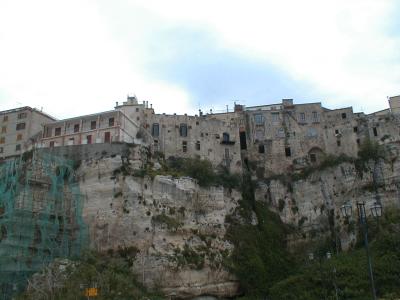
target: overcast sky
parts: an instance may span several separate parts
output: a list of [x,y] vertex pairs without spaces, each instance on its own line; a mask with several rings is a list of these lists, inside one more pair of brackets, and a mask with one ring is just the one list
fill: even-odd
[[67,0],[0,0],[0,110],[27,105],[38,108],[58,118],[63,118],[113,109],[116,101],[125,101],[127,93],[152,103],[157,113],[196,113],[200,107],[205,111],[232,108],[234,101],[248,106],[280,102],[282,98],[294,98],[295,103],[318,102],[329,108],[352,106],[357,111],[371,112],[387,108],[387,96],[400,95],[400,1],[393,0],[275,1],[161,0],[157,1],[145,0]]

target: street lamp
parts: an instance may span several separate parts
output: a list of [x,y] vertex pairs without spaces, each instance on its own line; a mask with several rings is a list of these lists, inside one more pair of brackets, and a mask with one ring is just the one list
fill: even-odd
[[[376,292],[373,275],[372,264],[370,255],[369,251],[368,236],[368,228],[366,212],[365,207],[365,201],[357,201],[357,207],[359,220],[363,233],[364,237],[364,241],[368,262],[369,275],[373,300],[377,300]],[[371,213],[373,217],[377,218],[382,215],[382,207],[380,203],[375,202],[371,208]],[[349,218],[352,214],[352,208],[351,204],[347,203],[342,205],[340,209],[342,213],[343,217]]]
[[345,203],[347,204],[342,205],[340,209],[343,216],[344,217],[349,218],[347,217],[351,217],[352,213],[352,205],[349,203]]
[[371,207],[371,214],[376,218],[381,217],[382,213],[382,205],[379,203],[375,202]]

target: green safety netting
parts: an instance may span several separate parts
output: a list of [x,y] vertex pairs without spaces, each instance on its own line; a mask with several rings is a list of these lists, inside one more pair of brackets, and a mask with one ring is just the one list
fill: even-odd
[[5,299],[9,298],[11,294],[24,288],[27,278],[41,269],[55,258],[77,256],[88,243],[88,229],[82,217],[83,198],[80,193],[79,183],[75,175],[74,166],[74,161],[33,150],[30,154],[0,163],[0,277],[1,297]]

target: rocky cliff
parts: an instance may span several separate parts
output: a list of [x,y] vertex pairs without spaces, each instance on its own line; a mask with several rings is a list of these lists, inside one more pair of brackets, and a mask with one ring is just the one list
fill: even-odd
[[140,250],[135,266],[141,280],[148,286],[161,288],[168,294],[170,293],[182,298],[205,294],[221,296],[231,296],[237,293],[237,280],[222,267],[222,259],[228,255],[232,246],[224,239],[225,231],[225,216],[234,210],[241,195],[237,190],[228,191],[222,187],[201,188],[192,178],[174,178],[170,176],[134,177],[119,171],[123,165],[121,156],[85,161],[80,168],[81,192],[84,198],[83,216],[89,226],[89,239],[92,248],[103,251],[113,248],[134,246]]
[[[9,190],[12,184],[26,188],[13,191],[16,197],[8,197],[5,203],[3,198],[0,213],[4,215],[12,210],[16,212],[23,191],[28,187],[52,196],[45,198],[52,203],[61,197],[68,203],[74,198],[75,208],[79,207],[80,217],[75,214],[64,216],[71,228],[63,237],[76,241],[76,232],[80,232],[80,237],[87,234],[87,240],[90,247],[99,251],[134,247],[139,251],[133,266],[139,278],[146,286],[160,288],[165,294],[187,299],[201,295],[230,297],[238,294],[238,280],[224,268],[223,261],[232,252],[233,246],[225,237],[227,227],[226,216],[232,214],[238,206],[242,196],[240,190],[215,186],[201,187],[193,178],[159,175],[160,164],[150,156],[148,150],[142,146],[119,146],[86,155],[82,150],[70,150],[66,153],[47,153],[48,166],[43,168],[43,157],[39,154],[27,157],[13,168],[24,170],[14,183],[5,180],[11,167],[2,166],[2,188]],[[322,235],[331,236],[337,247],[349,248],[356,239],[353,221],[340,217],[340,206],[346,202],[366,201],[367,207],[378,200],[386,209],[392,206],[400,207],[399,181],[400,177],[399,144],[387,144],[385,154],[357,160],[348,158],[337,158],[331,163],[312,168],[303,173],[256,179],[256,200],[268,204],[270,208],[278,213],[282,220],[293,227],[289,245],[297,245]],[[44,225],[40,221],[29,235],[29,241],[35,241],[39,244],[45,238]],[[58,221],[56,233],[61,231],[61,220],[55,212],[58,206],[48,204],[46,211],[51,221],[53,213]],[[3,226],[0,242],[0,251],[6,252],[6,242],[12,237],[11,230],[4,231]],[[55,161],[52,157],[72,157],[77,163],[63,169],[59,165],[66,165],[61,158]],[[25,242],[20,246],[27,248],[27,257],[34,250],[31,242]],[[84,233],[74,224],[74,219],[82,218],[81,228],[85,229]],[[74,190],[66,188],[72,185]]]

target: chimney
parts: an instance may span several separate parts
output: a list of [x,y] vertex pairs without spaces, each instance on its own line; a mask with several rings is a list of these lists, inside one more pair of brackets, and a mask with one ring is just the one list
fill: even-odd
[[284,107],[293,106],[293,99],[282,99],[282,103]]
[[234,108],[234,112],[242,112],[244,110],[243,105],[238,104],[237,105],[235,101]]
[[116,101],[116,107],[118,107],[118,101]]

